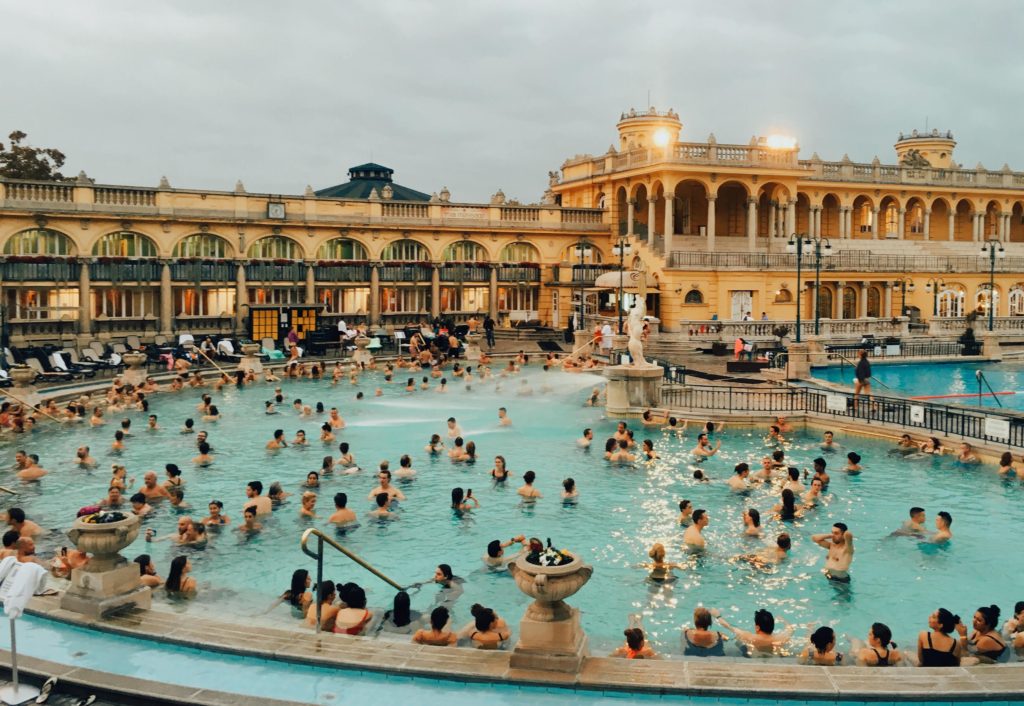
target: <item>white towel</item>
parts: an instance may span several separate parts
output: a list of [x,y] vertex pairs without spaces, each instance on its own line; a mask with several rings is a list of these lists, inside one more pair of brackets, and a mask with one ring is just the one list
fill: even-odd
[[[13,619],[20,617],[32,596],[46,590],[48,571],[40,565],[33,562],[22,563],[15,560],[15,563],[5,566],[0,561],[0,574],[4,574],[3,584],[0,588],[0,596],[4,601],[4,607],[6,615]],[[5,562],[15,557],[4,558]]]

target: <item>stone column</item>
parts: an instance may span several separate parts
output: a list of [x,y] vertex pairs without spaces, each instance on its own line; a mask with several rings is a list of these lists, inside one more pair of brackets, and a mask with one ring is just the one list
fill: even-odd
[[836,314],[835,318],[840,319],[845,318],[844,303],[844,297],[845,281],[840,281],[836,283]]
[[847,230],[847,224],[846,220],[847,214],[847,209],[844,207],[840,207],[839,216],[839,238],[844,239],[848,237]]
[[892,317],[892,284],[889,282],[884,282],[883,285],[884,300],[883,305],[882,317],[887,319]]
[[675,198],[674,194],[670,194],[666,193],[664,209],[665,209],[664,226],[664,251],[667,254],[672,252],[672,241],[674,234],[674,206]]
[[972,217],[973,222],[972,227],[972,239],[975,241],[980,241],[981,239],[983,224],[982,218],[983,218],[982,214],[975,213]]
[[315,287],[316,283],[314,267],[311,263],[307,267],[305,283],[305,296],[304,303],[309,304],[316,304],[316,299]]
[[778,206],[776,202],[769,202],[768,209],[768,239],[774,239],[777,235],[778,211]]
[[853,237],[852,234],[853,219],[852,216],[852,208],[846,208],[846,215],[845,219],[846,223],[846,237],[849,239]]
[[783,236],[787,238],[796,232],[796,222],[795,201],[789,201],[786,209],[785,230]]
[[171,271],[171,267],[169,261],[163,261],[161,267],[160,292],[160,333],[165,336],[171,336],[173,332],[173,293]]
[[952,242],[955,238],[955,210],[951,210],[948,214],[948,240]]
[[371,263],[370,281],[369,324],[375,326],[380,324],[380,282],[379,263]]
[[633,236],[633,226],[635,214],[635,199],[629,198],[627,204],[627,230],[626,232],[627,236]]
[[715,206],[716,202],[716,197],[710,196],[708,197],[707,220],[707,240],[706,244],[708,252],[713,252],[715,249],[716,210]]
[[931,210],[927,208],[924,212],[923,231],[923,236],[924,240],[931,240],[930,228],[930,224]]
[[821,237],[821,232],[822,209],[817,207],[814,212],[814,229],[816,236]]
[[1005,214],[999,212],[998,217],[998,222],[997,237],[1000,242],[1005,242],[1006,226],[1006,221]]
[[431,320],[440,316],[440,265],[434,262],[431,272],[431,301],[430,310]]
[[900,208],[898,212],[897,239],[905,239],[905,212],[906,212],[904,208]]
[[869,283],[865,281],[861,282],[860,297],[859,317],[863,318],[867,318],[868,314],[868,295]]
[[649,196],[648,202],[648,206],[647,221],[648,219],[647,237],[648,243],[654,238],[654,225],[656,221],[656,198],[652,196]]
[[86,337],[91,336],[92,332],[91,325],[92,321],[91,310],[91,279],[88,259],[82,259],[80,263],[79,290],[79,334]]
[[490,317],[496,321],[498,316],[498,270],[497,265],[492,264],[490,269],[489,286],[489,295],[488,312]]
[[815,223],[814,213],[815,209],[811,206],[808,211],[807,235],[812,238],[814,238],[816,234],[814,229]]
[[245,266],[244,262],[238,262],[236,269],[236,291],[235,314],[235,329],[240,332],[246,329],[248,294],[247,282]]
[[879,209],[875,206],[872,210],[872,239],[878,240],[879,228]]
[[753,198],[748,198],[747,203],[747,228],[748,250],[752,252],[756,250],[757,240],[756,234],[757,222],[757,201]]

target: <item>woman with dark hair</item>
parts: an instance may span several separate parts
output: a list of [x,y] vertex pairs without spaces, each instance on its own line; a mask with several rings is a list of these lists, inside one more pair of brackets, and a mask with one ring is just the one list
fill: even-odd
[[618,445],[618,440],[613,437],[606,439],[604,456],[606,460],[612,460],[613,454],[617,453]]
[[308,590],[311,585],[311,579],[309,573],[306,569],[297,569],[292,573],[290,588],[281,595],[279,600],[288,603],[291,607],[293,616],[301,619],[305,616],[310,605],[313,601],[312,593]]
[[749,537],[761,537],[762,533],[761,526],[761,519],[759,511],[754,508],[748,508],[744,510],[742,518],[745,526],[743,534]]
[[430,629],[420,629],[414,634],[412,639],[413,643],[437,646],[451,646],[457,642],[457,637],[453,632],[445,629],[450,619],[450,614],[447,608],[442,606],[435,608],[430,614]]
[[384,613],[379,629],[386,632],[409,635],[417,631],[421,623],[421,614],[411,609],[411,602],[408,592],[400,591],[395,596],[392,609]]
[[181,476],[182,472],[176,464],[170,463],[165,465],[165,470],[167,478],[162,485],[168,490],[184,486],[184,481]]
[[960,642],[961,650],[967,650],[985,664],[1000,662],[1007,653],[1007,646],[999,633],[999,623],[1000,609],[995,605],[979,607],[975,613],[972,620],[974,631],[968,638],[966,626],[961,623],[956,624],[956,628],[960,635]]
[[624,630],[625,641],[625,645],[621,646],[611,653],[611,657],[622,657],[628,659],[657,659],[658,657],[654,651],[646,642],[644,633],[642,629],[638,627],[631,627]]
[[785,629],[779,634],[775,633],[775,619],[771,612],[765,609],[760,609],[754,612],[755,631],[751,632],[735,628],[722,618],[717,616],[720,625],[734,634],[747,648],[744,652],[745,656],[751,656],[755,653],[759,656],[772,656],[776,654],[778,649],[785,645],[790,639],[792,635],[793,627],[787,623]]
[[490,474],[495,483],[504,483],[508,479],[510,474],[506,466],[505,456],[499,455],[495,457],[494,464]]
[[197,588],[195,579],[187,575],[191,570],[191,564],[186,556],[178,556],[172,560],[168,576],[164,585],[168,593],[180,595],[185,594],[194,594]]
[[372,612],[366,609],[366,596],[363,588],[354,584],[346,584],[342,596],[345,607],[338,610],[335,619],[334,632],[343,634],[356,635],[361,635],[373,616]]
[[462,512],[471,510],[480,506],[476,498],[472,496],[472,490],[465,491],[460,487],[452,488],[451,495],[451,507],[457,514],[461,514]]
[[821,626],[808,636],[810,644],[799,654],[799,661],[804,664],[823,666],[836,666],[842,664],[843,654],[835,650],[836,637],[833,628],[826,626]]
[[163,580],[157,574],[156,569],[149,554],[143,554],[136,557],[133,561],[139,566],[140,576],[140,581],[143,586],[154,588],[163,584]]
[[894,666],[902,661],[903,655],[896,649],[896,645],[892,641],[892,634],[890,628],[882,623],[873,623],[868,633],[866,646],[859,649],[857,656],[857,666],[882,667]]
[[801,513],[797,508],[795,502],[796,498],[794,493],[791,489],[787,488],[782,491],[781,498],[781,503],[774,506],[773,511],[777,513],[778,519],[785,521],[791,521],[798,517]]
[[319,604],[320,614],[320,630],[327,632],[333,632],[335,628],[335,620],[340,607],[334,603],[336,596],[336,586],[334,582],[325,579],[318,585],[316,602],[311,601],[306,613],[306,623],[312,627],[316,627],[317,613],[317,607]]
[[929,616],[929,625],[930,631],[921,631],[917,642],[918,662],[920,667],[940,667],[959,666],[962,654],[960,641],[950,635],[960,623],[960,617],[941,607]]
[[497,615],[494,611],[479,604],[474,604],[471,608],[471,613],[474,618],[474,627],[469,636],[475,647],[482,649],[497,649],[503,641],[508,640],[511,634],[504,620]]

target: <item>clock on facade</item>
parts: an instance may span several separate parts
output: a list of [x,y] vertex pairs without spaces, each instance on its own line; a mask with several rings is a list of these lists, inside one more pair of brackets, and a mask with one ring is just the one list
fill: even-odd
[[267,217],[273,219],[285,219],[285,204],[281,202],[268,202],[267,209]]

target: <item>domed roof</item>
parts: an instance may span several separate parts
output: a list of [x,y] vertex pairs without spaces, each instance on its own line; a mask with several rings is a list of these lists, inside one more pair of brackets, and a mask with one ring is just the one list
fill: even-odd
[[392,200],[405,201],[430,201],[429,195],[401,185],[393,183],[394,170],[388,167],[371,162],[351,167],[348,172],[350,181],[315,191],[316,196],[328,198],[359,199],[367,199],[375,188],[379,196],[385,185],[390,185],[393,192]]

